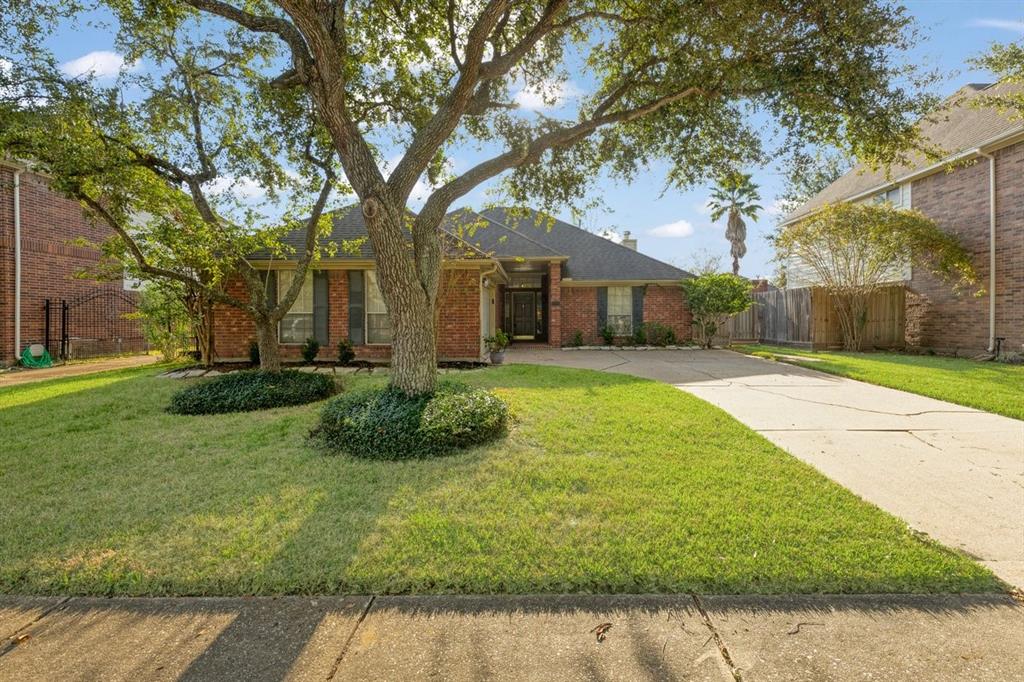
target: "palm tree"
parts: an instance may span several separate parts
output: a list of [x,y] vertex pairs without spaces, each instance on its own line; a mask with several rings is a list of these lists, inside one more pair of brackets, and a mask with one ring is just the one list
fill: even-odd
[[720,177],[708,203],[713,221],[719,220],[723,215],[728,214],[727,226],[725,235],[731,244],[730,254],[733,260],[733,274],[739,274],[739,261],[746,253],[746,226],[743,220],[743,216],[755,221],[762,207],[757,203],[760,199],[757,185],[752,182],[751,174],[745,174],[738,171],[730,171]]

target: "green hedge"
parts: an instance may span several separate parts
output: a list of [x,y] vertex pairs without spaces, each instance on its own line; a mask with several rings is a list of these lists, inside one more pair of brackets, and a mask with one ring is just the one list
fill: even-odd
[[249,411],[304,404],[326,398],[335,392],[336,387],[333,377],[327,375],[286,370],[279,373],[270,373],[259,370],[250,370],[231,373],[201,382],[186,388],[172,396],[168,411],[175,414],[197,415]]
[[329,402],[323,409],[320,422],[312,434],[312,438],[331,450],[347,452],[360,457],[391,460],[430,457],[445,454],[457,449],[485,443],[499,436],[505,430],[508,414],[507,405],[491,392],[454,383],[444,383],[433,394],[411,397],[391,387],[366,390],[343,395]]

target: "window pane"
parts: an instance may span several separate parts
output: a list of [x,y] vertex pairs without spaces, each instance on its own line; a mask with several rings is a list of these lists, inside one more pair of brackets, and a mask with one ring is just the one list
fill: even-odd
[[387,344],[391,342],[392,334],[390,319],[381,293],[378,286],[375,272],[368,270],[365,274],[366,290],[366,336],[368,344]]
[[608,312],[609,316],[616,315],[631,315],[632,309],[632,296],[630,287],[608,287]]
[[313,317],[312,313],[289,313],[285,315],[280,324],[280,343],[304,343],[306,339],[313,336]]
[[631,287],[608,287],[608,323],[617,335],[624,336],[632,333],[632,292]]
[[392,333],[389,317],[386,313],[371,313],[367,315],[367,343],[372,344],[387,344],[391,343]]
[[632,334],[631,315],[617,315],[615,316],[609,315],[608,320],[609,326],[613,329],[615,336],[626,336]]
[[[312,313],[313,309],[313,286],[312,284],[313,274],[312,270],[308,270],[300,292],[292,306],[289,312],[294,313]],[[289,271],[279,271],[277,279],[278,283],[278,300],[282,300],[286,294],[293,280],[293,273]]]
[[[300,292],[292,306],[279,324],[279,339],[281,343],[304,343],[306,339],[313,336],[313,274],[311,270],[307,273]],[[293,273],[289,271],[279,271],[277,279],[278,285],[278,300],[283,299],[293,280]]]
[[387,309],[383,298],[378,286],[375,272],[371,271],[365,272],[366,292],[366,312],[372,314],[387,314]]

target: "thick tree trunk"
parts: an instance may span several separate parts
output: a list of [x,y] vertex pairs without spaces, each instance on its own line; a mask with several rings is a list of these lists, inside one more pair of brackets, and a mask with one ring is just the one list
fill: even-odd
[[256,319],[257,342],[260,355],[260,370],[268,372],[281,372],[281,362],[280,349],[275,324],[266,319]]
[[391,385],[410,395],[434,392],[437,384],[437,352],[435,314],[437,287],[441,270],[440,249],[436,233],[422,234],[417,238],[418,263],[410,251],[408,240],[403,234],[404,209],[384,206],[382,201],[375,200],[363,208],[368,223],[374,226],[369,235],[374,248],[378,283],[387,306],[392,327]]
[[421,306],[409,310],[393,322],[393,338],[391,367],[391,384],[409,394],[420,394],[434,391],[437,383],[437,357],[435,327],[435,319],[433,307]]

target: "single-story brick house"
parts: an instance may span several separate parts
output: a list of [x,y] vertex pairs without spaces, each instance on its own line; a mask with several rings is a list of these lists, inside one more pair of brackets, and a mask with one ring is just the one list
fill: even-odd
[[[518,343],[539,343],[557,347],[571,343],[578,331],[586,343],[599,343],[601,327],[611,325],[619,336],[628,336],[643,322],[657,322],[671,327],[680,340],[691,338],[691,318],[679,283],[691,274],[636,251],[636,241],[627,238],[620,244],[529,209],[490,208],[479,212],[463,209],[449,214],[442,226],[446,234],[446,256],[439,296],[438,351],[440,359],[477,361],[484,357],[483,338],[501,327]],[[389,357],[391,328],[376,280],[373,257],[361,211],[355,205],[332,213],[333,229],[321,243],[359,244],[359,249],[338,249],[335,255],[321,258],[296,303],[278,327],[283,357],[298,357],[304,339],[314,336],[321,344],[320,359],[334,359],[339,340],[350,339],[359,358],[382,359]],[[214,311],[214,352],[221,362],[247,358],[256,331],[245,312],[220,304]],[[294,262],[265,253],[253,255],[252,262],[268,271],[271,289],[285,290],[291,279],[279,275],[294,268]],[[284,243],[298,250],[304,238],[300,230],[283,237]],[[245,296],[244,285],[239,278],[226,285],[230,294]]]
[[[891,201],[895,206],[917,209],[959,238],[974,256],[975,269],[986,292],[980,297],[968,292],[954,295],[949,286],[924,270],[907,267],[901,276],[906,288],[906,345],[968,355],[994,349],[997,338],[1003,338],[1002,351],[1020,352],[1024,349],[1024,121],[1012,119],[1009,114],[971,101],[981,96],[1002,94],[1021,86],[1002,84],[968,84],[948,100],[941,110],[920,125],[924,137],[949,155],[937,163],[920,156],[902,166],[877,171],[858,165],[786,218],[784,224],[799,220],[826,204],[841,201]],[[786,275],[789,288],[814,285],[813,277],[800,263],[789,263]]]

